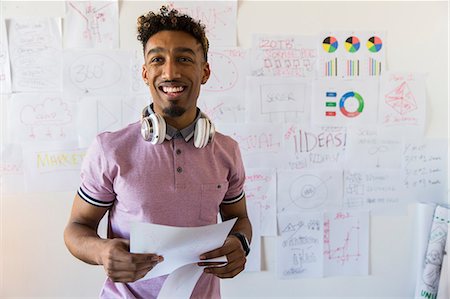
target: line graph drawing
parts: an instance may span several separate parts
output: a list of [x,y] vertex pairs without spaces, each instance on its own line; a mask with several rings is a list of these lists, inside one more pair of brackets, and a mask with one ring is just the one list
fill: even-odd
[[359,246],[361,230],[359,219],[355,219],[344,224],[345,226],[344,231],[340,232],[333,230],[330,224],[330,220],[329,219],[324,222],[324,256],[329,260],[333,260],[339,264],[343,265],[352,260],[358,261],[361,257],[361,251]]

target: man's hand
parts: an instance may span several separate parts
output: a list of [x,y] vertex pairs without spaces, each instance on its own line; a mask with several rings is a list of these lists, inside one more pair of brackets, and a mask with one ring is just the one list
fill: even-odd
[[100,264],[102,264],[108,277],[113,281],[126,283],[133,282],[143,277],[157,264],[163,261],[163,257],[156,254],[137,254],[129,252],[129,242],[128,240],[116,238],[117,239],[111,239],[105,240],[106,244],[100,255]]
[[199,259],[204,260],[211,259],[219,257],[226,256],[228,262],[223,266],[218,266],[224,263],[219,263],[203,262],[197,264],[200,266],[207,266],[204,270],[205,273],[210,273],[220,278],[230,278],[234,277],[238,274],[243,271],[245,267],[246,259],[245,252],[240,241],[236,236],[230,235],[225,241],[222,247],[208,252],[201,255]]

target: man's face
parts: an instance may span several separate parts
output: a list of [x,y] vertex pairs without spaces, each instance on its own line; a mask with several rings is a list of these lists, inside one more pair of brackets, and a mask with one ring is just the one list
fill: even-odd
[[143,66],[142,75],[144,80],[149,86],[153,100],[155,112],[160,114],[167,118],[177,119],[181,117],[191,121],[195,118],[196,110],[196,105],[200,90],[200,86],[208,80],[210,72],[208,63],[204,61],[203,51],[200,44],[194,37],[187,33],[180,31],[161,31],[151,36],[147,42],[145,48],[145,63]]

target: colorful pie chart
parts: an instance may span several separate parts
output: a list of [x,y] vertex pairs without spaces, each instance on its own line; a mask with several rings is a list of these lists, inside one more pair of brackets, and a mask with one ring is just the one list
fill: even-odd
[[380,51],[382,47],[382,41],[379,37],[375,36],[373,36],[369,38],[366,45],[369,51],[375,53]]
[[322,45],[324,50],[329,53],[332,53],[336,51],[338,47],[338,42],[336,38],[331,36],[327,36],[323,41]]
[[350,36],[352,37],[347,38],[345,42],[345,47],[348,52],[353,53],[358,51],[360,47],[360,41],[357,37],[353,36]]

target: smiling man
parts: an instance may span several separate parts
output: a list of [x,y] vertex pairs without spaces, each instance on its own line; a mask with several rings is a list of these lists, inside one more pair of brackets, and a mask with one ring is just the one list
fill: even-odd
[[[138,18],[138,40],[142,41],[145,62],[142,69],[142,76],[150,91],[154,103],[143,109],[142,120],[116,132],[107,132],[99,134],[87,152],[81,171],[81,184],[75,197],[70,218],[65,230],[64,236],[67,247],[74,256],[89,264],[102,265],[106,272],[107,278],[100,294],[100,298],[156,298],[167,276],[146,280],[140,280],[158,263],[164,262],[164,258],[156,253],[134,254],[129,252],[130,223],[137,221],[184,227],[202,226],[216,223],[219,212],[223,220],[239,218],[222,247],[203,254],[199,258],[204,260],[226,255],[228,262],[222,267],[200,263],[205,269],[190,298],[220,298],[219,278],[232,278],[244,269],[252,232],[247,215],[244,191],[245,172],[237,143],[229,137],[215,131],[213,123],[196,107],[201,85],[207,82],[211,72],[207,60],[208,44],[203,25],[186,15],[162,7],[159,13],[150,12]],[[97,233],[98,224],[108,210],[108,239],[100,238]]]

